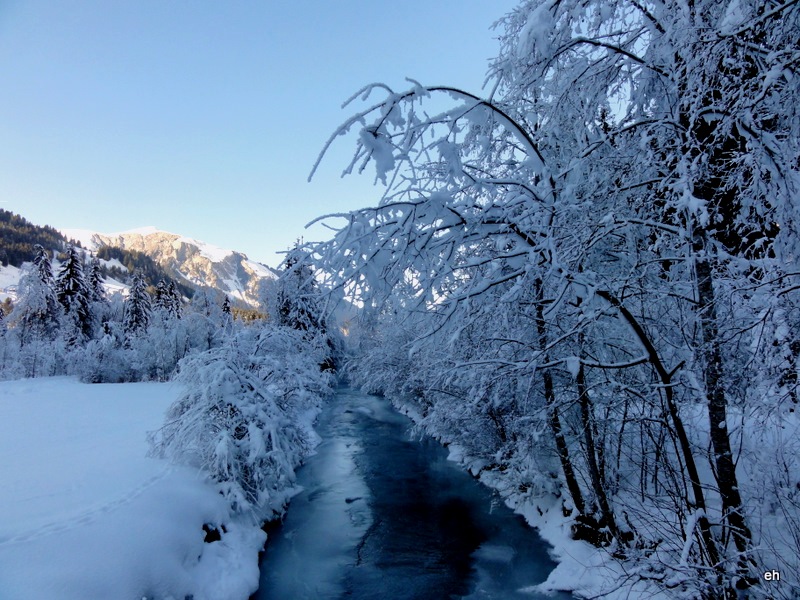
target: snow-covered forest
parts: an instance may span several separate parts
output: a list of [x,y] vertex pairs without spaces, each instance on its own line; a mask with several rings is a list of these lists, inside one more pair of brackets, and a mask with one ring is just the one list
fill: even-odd
[[[368,319],[353,366],[356,380],[407,408],[430,434],[465,448],[469,459],[508,493],[535,504],[555,495],[572,526],[573,537],[607,549],[609,563],[620,565],[618,585],[648,584],[675,597],[798,597],[800,588],[800,462],[798,422],[800,351],[800,111],[800,7],[796,2],[736,1],[530,0],[499,21],[500,52],[490,65],[487,94],[414,82],[406,91],[371,84],[353,96],[353,116],[334,132],[330,144],[349,133],[357,137],[355,153],[344,174],[372,169],[385,191],[377,206],[327,219],[337,234],[329,241],[311,246],[332,287],[347,290],[362,301]],[[763,578],[772,570],[783,574],[779,585]]]
[[[383,194],[373,207],[320,217],[334,232],[330,240],[304,243],[287,254],[281,278],[264,286],[261,309],[267,319],[234,320],[228,303],[201,291],[189,303],[167,283],[150,292],[136,276],[127,297],[105,295],[97,262],[73,247],[56,270],[44,248],[24,270],[13,311],[0,322],[0,379],[70,375],[88,383],[177,381],[183,391],[149,439],[151,455],[202,470],[224,498],[229,514],[259,524],[284,510],[297,467],[317,443],[312,422],[335,384],[334,370],[371,393],[383,394],[544,532],[567,531],[559,547],[592,548],[597,575],[569,584],[569,574],[555,578],[567,589],[589,596],[696,598],[800,598],[800,56],[800,4],[795,0],[526,0],[496,23],[500,44],[483,92],[410,82],[404,91],[373,83],[356,92],[347,104],[353,115],[334,131],[315,168],[332,146],[354,140],[355,150],[343,174],[372,173]],[[341,339],[325,315],[347,296],[360,316]]]

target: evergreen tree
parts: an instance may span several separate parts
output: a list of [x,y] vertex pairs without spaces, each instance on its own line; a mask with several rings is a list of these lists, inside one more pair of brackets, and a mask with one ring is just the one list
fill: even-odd
[[328,335],[322,301],[322,294],[314,272],[309,253],[298,244],[288,253],[284,263],[284,269],[272,290],[272,297],[268,311],[279,325],[302,331],[305,339],[319,344],[324,349],[325,359],[319,366],[324,370],[335,370],[335,345],[333,339]]
[[11,324],[18,332],[20,343],[25,344],[34,340],[51,339],[58,326],[58,304],[52,289],[42,281],[35,266],[26,265],[22,270],[22,274],[18,287],[18,299],[11,314]]
[[163,311],[171,317],[176,319],[180,319],[182,314],[182,301],[181,296],[174,282],[161,279],[157,285],[153,302],[153,308]]
[[97,302],[106,303],[107,301],[103,287],[102,269],[98,258],[94,257],[90,263],[89,271],[87,279],[87,284],[89,296],[91,302]]
[[230,334],[233,328],[234,318],[229,297],[225,295],[221,309],[222,325],[227,334]]
[[171,302],[170,301],[167,283],[164,279],[161,279],[156,286],[155,293],[153,299],[153,309],[158,310],[169,311]]
[[18,298],[11,316],[11,323],[18,331],[20,343],[24,344],[39,339],[48,339],[52,338],[58,326],[59,314],[58,302],[53,287],[52,267],[46,250],[40,245],[35,245],[36,255],[32,265],[23,267],[18,289]]
[[175,318],[180,319],[182,315],[182,297],[174,281],[170,281],[168,285],[168,290],[171,300],[170,309],[172,314]]
[[90,299],[91,293],[83,274],[82,258],[74,246],[69,245],[66,258],[62,265],[55,286],[57,299],[63,307],[68,329],[67,337],[71,344],[82,339],[91,338],[94,318],[90,306]]
[[47,318],[55,324],[58,316],[57,299],[54,292],[54,281],[52,267],[48,251],[38,244],[34,248],[36,254],[33,261],[34,267],[39,279],[44,286]]
[[149,322],[151,311],[151,301],[150,296],[146,289],[144,282],[139,272],[135,272],[133,276],[131,288],[125,303],[123,322],[124,330],[128,337],[146,329]]
[[35,254],[33,261],[41,280],[49,285],[52,283],[53,278],[52,267],[48,252],[42,246],[37,244],[34,248]]
[[325,332],[325,325],[321,307],[320,292],[308,254],[297,245],[288,253],[284,263],[284,269],[277,282],[277,288],[275,292],[274,306],[271,311],[279,324],[301,330]]

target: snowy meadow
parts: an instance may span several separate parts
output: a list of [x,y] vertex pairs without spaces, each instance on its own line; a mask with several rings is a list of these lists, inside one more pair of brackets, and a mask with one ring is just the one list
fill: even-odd
[[[53,599],[120,598],[220,598],[245,597],[258,583],[257,556],[265,537],[259,529],[230,520],[226,504],[213,485],[198,470],[147,457],[148,446],[144,433],[161,426],[164,412],[184,391],[181,386],[169,383],[83,384],[73,378],[57,377],[0,382],[0,419],[4,485],[0,496],[3,518],[0,527],[0,584],[3,598]],[[215,544],[204,544],[203,524],[226,524],[225,539]]]
[[270,321],[235,322],[225,300],[201,292],[188,307],[170,286],[159,285],[152,296],[137,276],[126,298],[106,296],[96,279],[82,275],[83,256],[70,247],[54,278],[48,252],[40,247],[34,263],[24,266],[19,298],[0,339],[3,373],[10,381],[0,382],[4,487],[0,502],[4,516],[0,539],[0,586],[4,598],[25,599],[78,598],[217,599],[246,598],[259,586],[258,558],[266,537],[260,525],[282,515],[289,498],[295,493],[294,470],[319,441],[311,426],[322,402],[333,390],[331,343],[315,310],[316,295],[306,267],[287,268],[283,278],[264,290],[264,305],[273,315]]

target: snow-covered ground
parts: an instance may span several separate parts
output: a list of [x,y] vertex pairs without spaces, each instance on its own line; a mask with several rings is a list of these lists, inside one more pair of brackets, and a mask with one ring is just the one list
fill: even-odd
[[[183,389],[175,384],[144,383],[88,385],[66,377],[0,382],[0,538],[0,596],[5,600],[85,600],[89,598],[162,599],[192,597],[196,600],[247,598],[258,584],[257,554],[266,536],[258,527],[229,521],[226,502],[198,471],[147,457],[146,432],[160,427],[166,409]],[[202,525],[224,523],[227,531],[219,542],[205,543]]]
[[21,275],[20,270],[12,265],[0,266],[0,301],[2,301],[9,297],[13,300],[12,301],[16,299],[16,292],[19,281]]
[[[12,302],[17,300],[17,290],[22,273],[22,269],[10,265],[6,266],[0,266],[0,302],[7,298],[11,298]],[[130,288],[130,286],[108,276],[103,282],[103,287],[108,295],[119,293],[126,296]],[[116,259],[112,261],[101,261],[108,266],[117,266],[123,269],[127,269]],[[54,259],[52,262],[54,273],[57,273],[61,263]]]

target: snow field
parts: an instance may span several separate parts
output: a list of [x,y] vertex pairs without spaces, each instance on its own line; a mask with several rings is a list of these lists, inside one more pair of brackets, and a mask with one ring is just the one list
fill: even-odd
[[[4,485],[0,487],[0,589],[3,600],[84,600],[88,598],[150,598],[183,600],[189,594],[196,600],[245,598],[258,586],[258,555],[266,534],[250,523],[230,521],[226,502],[199,471],[147,457],[146,432],[162,426],[164,412],[184,389],[176,384],[148,383],[87,385],[67,377],[0,382],[0,471]],[[227,531],[219,542],[204,544],[203,523],[225,523]]]
[[16,299],[16,290],[21,274],[20,269],[11,265],[6,266],[0,266],[0,302],[10,297],[12,301]]

